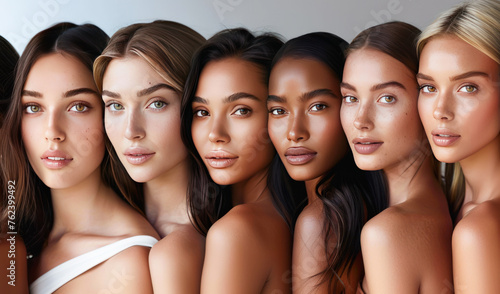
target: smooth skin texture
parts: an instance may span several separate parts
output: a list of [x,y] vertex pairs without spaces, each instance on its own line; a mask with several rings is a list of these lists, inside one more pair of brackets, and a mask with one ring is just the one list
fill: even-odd
[[[318,198],[315,192],[316,185],[323,175],[335,166],[346,153],[348,146],[340,121],[340,108],[342,99],[340,91],[340,82],[331,69],[319,61],[310,59],[285,58],[274,66],[270,76],[268,101],[269,121],[269,135],[288,173],[294,180],[305,181],[308,199],[308,203],[299,216],[295,226],[292,265],[292,281],[294,293],[328,293],[328,283],[320,283],[323,277],[316,275],[329,266],[325,254],[324,234],[323,230],[324,222],[323,203]],[[345,293],[354,293],[362,273],[362,262],[359,258],[350,275],[344,274],[342,279],[347,288]],[[299,160],[293,159],[295,153],[288,153],[296,148],[307,148],[299,152],[307,155],[295,155]],[[333,251],[336,239],[330,241],[329,253]]]
[[[228,58],[209,62],[202,71],[192,107],[193,111],[192,137],[198,152],[204,161],[213,180],[219,185],[231,185],[233,208],[210,228],[207,236],[205,261],[203,269],[201,293],[290,293],[289,275],[291,266],[291,234],[285,222],[273,206],[267,184],[268,169],[275,152],[267,133],[267,115],[266,101],[268,93],[267,88],[262,79],[262,72],[255,64],[235,58]],[[209,154],[215,151],[222,157],[231,157],[230,161],[222,158],[217,164],[215,157]]]
[[[30,265],[30,282],[59,264],[89,251],[131,236],[140,235],[157,236],[153,229],[141,215],[124,202],[108,187],[101,181],[100,166],[104,153],[104,134],[102,119],[102,103],[90,71],[77,59],[66,54],[54,53],[44,56],[37,60],[30,71],[25,85],[22,100],[25,110],[22,120],[22,137],[31,165],[39,177],[51,190],[54,218],[53,228],[40,255],[34,259]],[[149,248],[134,246],[118,254],[74,279],[60,288],[56,293],[76,293],[83,289],[87,292],[97,293],[110,287],[117,293],[152,293],[148,262]],[[48,166],[45,161],[50,160],[43,154],[47,151],[60,153],[48,156],[64,157],[66,164],[58,167]],[[115,284],[117,273],[126,277],[126,285]]]
[[[387,178],[389,189],[389,207],[366,223],[362,230],[361,239],[362,252],[365,269],[365,276],[362,286],[366,293],[451,293],[452,274],[451,269],[451,242],[452,224],[445,197],[433,172],[429,147],[417,111],[418,89],[414,74],[400,62],[377,50],[363,48],[352,53],[347,57],[341,89],[344,98],[341,111],[341,120],[358,167],[365,170],[383,170]],[[359,139],[363,142],[377,142],[382,145],[369,154],[357,151]]]
[[[434,153],[438,159],[447,162],[459,162],[465,176],[466,190],[464,202],[457,218],[457,222],[453,235],[453,269],[455,289],[456,293],[498,293],[500,289],[500,265],[500,186],[498,181],[500,174],[500,67],[494,60],[472,46],[454,36],[439,36],[431,40],[424,48],[421,55],[418,79],[421,88],[419,100],[419,112]],[[454,143],[446,146],[434,143],[434,137],[439,135],[445,129],[459,137]]]
[[[180,95],[142,58],[135,55],[110,61],[103,79],[103,98],[106,107],[105,114],[106,131],[122,163],[131,177],[136,181],[144,183],[146,217],[162,238],[151,250],[149,258],[151,275],[155,293],[199,293],[205,246],[205,238],[196,231],[189,218],[186,196],[189,177],[189,169],[187,161],[187,151],[181,139],[180,130]],[[152,154],[146,161],[136,162],[131,153]]]

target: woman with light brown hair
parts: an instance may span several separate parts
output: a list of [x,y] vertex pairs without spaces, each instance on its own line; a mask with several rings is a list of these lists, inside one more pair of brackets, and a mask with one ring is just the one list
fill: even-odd
[[420,69],[417,77],[420,88],[419,105],[419,113],[436,159],[449,164],[445,178],[450,198],[458,204],[451,208],[456,216],[452,240],[454,286],[456,293],[500,293],[500,185],[498,180],[500,176],[500,2],[495,0],[479,0],[467,2],[445,12],[421,34],[418,44],[418,51],[420,55]]
[[[121,29],[112,36],[109,44],[94,64],[94,75],[98,88],[102,94],[105,105],[105,124],[107,133],[112,145],[108,143],[114,179],[122,192],[132,205],[144,212],[147,218],[162,238],[152,249],[149,258],[154,291],[158,293],[199,293],[205,246],[205,239],[192,224],[190,219],[193,215],[188,212],[189,204],[186,199],[191,169],[187,150],[182,141],[180,134],[180,117],[181,95],[189,70],[190,60],[196,49],[202,45],[204,38],[193,30],[179,23],[168,21],[156,21],[151,23],[134,24]],[[130,185],[128,179],[138,182]]]

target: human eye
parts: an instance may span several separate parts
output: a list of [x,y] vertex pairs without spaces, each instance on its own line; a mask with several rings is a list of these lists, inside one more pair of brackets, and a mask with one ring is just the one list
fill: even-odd
[[251,109],[245,107],[241,107],[237,109],[233,112],[234,115],[241,116],[247,116],[251,113]]
[[358,99],[356,97],[350,96],[344,96],[343,99],[344,102],[347,103],[353,103],[358,102]]
[[396,100],[396,98],[392,96],[390,96],[386,95],[388,96],[383,96],[378,99],[379,102],[387,104],[394,103]]
[[437,92],[437,89],[434,87],[430,85],[423,85],[421,86],[420,87],[420,91],[424,93],[433,93]]
[[284,109],[276,107],[277,108],[271,108],[269,111],[270,114],[274,116],[278,116],[285,115],[286,113],[286,111]]
[[120,111],[124,109],[123,105],[120,104],[115,102],[111,102],[106,104],[106,108],[110,109],[112,111]]
[[78,113],[82,113],[86,112],[90,109],[89,105],[86,104],[81,102],[76,102],[70,107],[69,111],[73,111]]
[[39,105],[35,104],[27,104],[23,107],[25,108],[25,112],[29,114],[34,114],[40,112],[41,112],[41,107]]
[[314,104],[310,109],[310,111],[311,111],[315,112],[320,111],[327,108],[327,105],[320,103],[316,103],[318,104]]
[[464,85],[466,86],[462,86],[459,90],[459,92],[466,93],[473,93],[477,91],[477,87],[473,85]]
[[194,115],[196,117],[205,117],[209,116],[209,112],[208,111],[203,109],[198,109],[200,110],[194,110],[193,116]]
[[169,104],[165,102],[160,100],[155,100],[157,101],[153,101],[152,103],[148,105],[148,109],[149,108],[156,110],[160,110],[164,108]]

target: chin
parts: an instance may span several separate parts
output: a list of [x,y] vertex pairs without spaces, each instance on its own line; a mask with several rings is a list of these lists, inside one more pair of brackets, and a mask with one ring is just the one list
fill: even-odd
[[377,164],[372,161],[373,160],[361,159],[355,156],[354,155],[355,162],[357,167],[362,170],[367,171],[376,171],[381,169],[384,168]]

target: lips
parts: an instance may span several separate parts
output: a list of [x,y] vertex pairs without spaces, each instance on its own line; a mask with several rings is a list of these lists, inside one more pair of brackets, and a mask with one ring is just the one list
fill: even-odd
[[61,151],[57,150],[48,150],[41,155],[41,159],[46,168],[53,169],[60,169],[70,164],[73,159],[71,156]]
[[318,153],[314,151],[305,147],[292,147],[287,149],[285,153],[285,157],[288,163],[294,165],[301,165],[305,164],[309,162],[315,158],[317,154]]
[[213,168],[220,169],[227,168],[235,164],[239,157],[229,152],[221,150],[216,150],[210,152],[205,155],[205,157],[207,164]]
[[431,132],[434,144],[440,147],[446,147],[450,146],[460,139],[461,136],[447,129],[436,129]]
[[358,154],[368,155],[373,153],[377,150],[382,146],[383,142],[370,138],[361,138],[361,137],[353,140],[354,148]]
[[125,156],[128,162],[133,165],[140,165],[146,162],[150,159],[156,154],[152,151],[148,149],[140,147],[132,147],[127,149],[124,153]]

